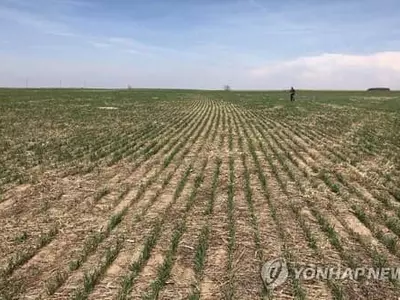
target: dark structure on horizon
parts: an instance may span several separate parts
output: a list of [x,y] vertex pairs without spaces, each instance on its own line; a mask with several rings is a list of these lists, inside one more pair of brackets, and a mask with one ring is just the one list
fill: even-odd
[[377,87],[373,88],[370,88],[366,91],[390,91],[390,88],[382,87]]

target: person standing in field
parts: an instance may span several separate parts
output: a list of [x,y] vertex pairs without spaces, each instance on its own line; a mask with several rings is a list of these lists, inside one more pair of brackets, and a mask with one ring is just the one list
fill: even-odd
[[291,87],[290,92],[290,100],[291,102],[295,101],[295,91],[293,87]]

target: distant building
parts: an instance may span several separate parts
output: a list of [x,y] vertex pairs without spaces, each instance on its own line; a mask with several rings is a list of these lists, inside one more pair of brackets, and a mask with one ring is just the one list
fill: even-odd
[[380,87],[376,87],[374,88],[370,88],[366,91],[390,91],[390,88]]

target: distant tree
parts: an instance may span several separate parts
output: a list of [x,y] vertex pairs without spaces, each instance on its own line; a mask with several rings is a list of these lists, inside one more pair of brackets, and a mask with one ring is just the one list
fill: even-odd
[[228,85],[225,85],[224,88],[225,91],[230,91],[231,89],[232,88]]
[[128,87],[128,90],[132,89],[132,86],[130,85],[128,85],[127,89]]
[[376,87],[372,88],[370,88],[366,91],[390,91],[390,88],[384,87]]

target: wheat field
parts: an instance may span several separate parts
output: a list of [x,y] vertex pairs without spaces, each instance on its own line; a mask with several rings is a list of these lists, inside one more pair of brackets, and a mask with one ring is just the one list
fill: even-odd
[[[396,299],[400,294],[399,281],[298,281],[290,268],[303,263],[349,267],[364,266],[398,266],[400,262],[400,92],[334,92],[300,91],[295,102],[290,102],[286,92],[159,90],[138,90],[0,89],[0,96],[0,240],[0,299],[348,299]],[[262,282],[260,271],[264,261],[283,256],[289,262],[289,280],[277,290],[268,290]]]

